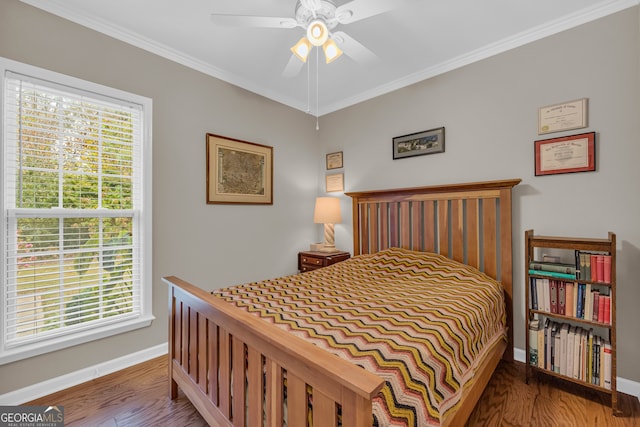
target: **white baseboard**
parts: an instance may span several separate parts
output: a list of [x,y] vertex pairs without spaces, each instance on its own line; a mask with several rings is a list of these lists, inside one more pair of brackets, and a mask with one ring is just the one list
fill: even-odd
[[13,406],[18,405],[97,378],[126,368],[146,361],[167,354],[168,350],[168,343],[158,345],[102,363],[73,372],[7,393],[0,396],[0,405],[8,405]]
[[[622,378],[617,376],[617,390],[620,392],[634,396],[636,396],[640,401],[640,383]],[[520,362],[525,363],[526,357],[526,353],[524,349],[514,348],[514,359]]]
[[[167,354],[167,342],[147,349],[89,367],[8,393],[0,395],[0,405],[18,405],[94,379],[160,356]],[[619,377],[617,379],[618,391],[635,396],[640,400],[640,383]],[[514,359],[525,364],[525,353],[524,349],[514,348]]]

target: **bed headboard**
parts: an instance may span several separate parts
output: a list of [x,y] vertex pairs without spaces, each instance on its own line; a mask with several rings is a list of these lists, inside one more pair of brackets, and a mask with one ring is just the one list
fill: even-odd
[[398,189],[351,192],[345,193],[352,198],[353,216],[354,255],[373,253],[389,247],[400,247],[413,250],[434,252],[475,267],[500,281],[504,287],[507,306],[508,348],[504,357],[511,361],[513,357],[512,246],[511,189],[521,181],[521,179],[467,183]]

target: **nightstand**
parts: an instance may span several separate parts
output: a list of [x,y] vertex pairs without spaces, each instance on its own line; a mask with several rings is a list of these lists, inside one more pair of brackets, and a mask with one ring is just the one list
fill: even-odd
[[324,267],[343,261],[350,258],[350,253],[341,251],[333,252],[306,251],[298,253],[298,270],[301,272],[306,272]]

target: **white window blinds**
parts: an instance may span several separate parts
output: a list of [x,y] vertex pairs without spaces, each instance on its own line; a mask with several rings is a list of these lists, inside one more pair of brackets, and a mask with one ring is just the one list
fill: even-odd
[[60,342],[67,338],[82,335],[89,340],[94,331],[150,316],[149,298],[144,296],[151,288],[145,289],[144,258],[143,223],[146,219],[143,212],[143,105],[125,101],[102,94],[13,72],[4,73],[3,204],[4,247],[3,332],[2,351],[6,356],[23,348],[46,347],[48,342]]

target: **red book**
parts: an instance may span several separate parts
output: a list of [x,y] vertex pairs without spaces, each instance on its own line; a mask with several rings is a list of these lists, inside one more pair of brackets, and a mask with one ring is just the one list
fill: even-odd
[[575,311],[574,292],[574,283],[569,282],[565,284],[565,315],[570,316],[576,317]]
[[598,305],[598,314],[597,319],[601,322],[606,324],[605,320],[604,309],[606,303],[607,297],[606,295],[600,295]]
[[611,306],[611,301],[610,296],[606,296],[605,298],[604,296],[604,318],[603,323],[607,324],[611,324],[611,312],[610,314]]
[[610,255],[605,255],[604,258],[604,276],[603,281],[606,283],[611,283],[611,265],[612,259]]
[[591,275],[590,279],[593,283],[597,281],[597,256],[595,255],[590,255],[590,264],[591,268],[590,269]]
[[593,305],[592,310],[593,308],[592,315],[592,320],[597,322],[598,321],[599,309],[599,302],[600,296],[598,291],[594,291],[593,293],[592,291],[593,301]]
[[596,278],[598,282],[603,282],[604,280],[604,256],[602,255],[597,255],[596,260],[596,267],[597,265],[596,272],[597,270]]
[[556,314],[558,313],[558,299],[557,284],[556,280],[549,280],[550,294],[550,312]]
[[560,281],[557,283],[558,295],[558,314],[565,315],[566,313],[566,291],[565,282]]

